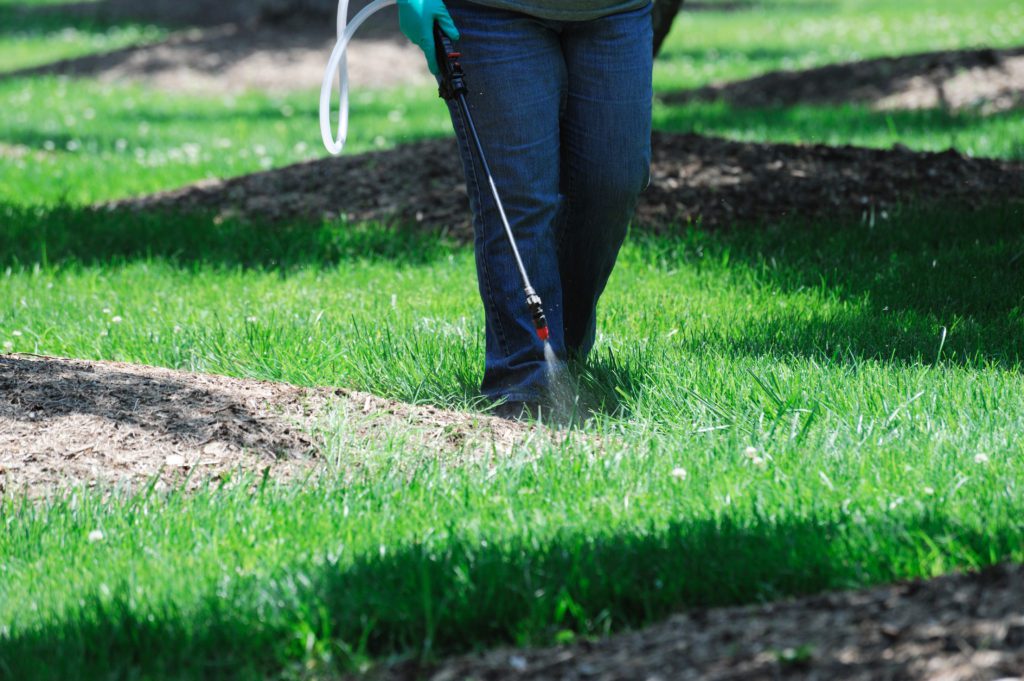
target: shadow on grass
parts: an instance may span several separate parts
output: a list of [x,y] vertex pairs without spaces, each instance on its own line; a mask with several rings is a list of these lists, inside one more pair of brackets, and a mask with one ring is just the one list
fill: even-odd
[[878,512],[862,523],[839,519],[701,519],[607,532],[565,530],[550,536],[505,539],[455,535],[426,545],[418,542],[362,554],[345,568],[326,561],[298,564],[276,574],[222,579],[219,572],[197,573],[193,591],[151,603],[139,598],[130,577],[111,575],[103,595],[88,589],[74,595],[69,611],[32,626],[14,626],[0,633],[0,672],[17,679],[145,677],[205,678],[223,673],[233,678],[261,676],[329,658],[325,671],[349,667],[365,659],[396,655],[424,659],[502,643],[549,643],[562,631],[593,635],[652,623],[682,609],[747,603],[926,575],[938,569],[977,568],[1019,555],[1021,531],[1011,523],[985,528],[945,515]]
[[[910,209],[853,220],[792,221],[757,228],[750,226],[712,232],[693,229],[680,236],[655,236],[639,230],[634,235],[644,258],[665,268],[713,266],[751,271],[758,285],[786,292],[814,291],[844,303],[824,311],[782,309],[742,317],[739,328],[689,342],[719,344],[738,354],[810,356],[834,361],[871,360],[931,363],[939,359],[974,365],[992,363],[1012,369],[1024,359],[1024,210],[1017,204],[975,209],[952,206]],[[360,223],[295,221],[272,225],[255,225],[247,221],[141,211],[109,211],[64,207],[48,210],[0,206],[0,266],[89,265],[158,258],[189,267],[198,264],[286,271],[303,266],[331,267],[359,260],[385,260],[404,265],[428,264],[453,253],[453,246],[428,231]],[[645,359],[638,350],[619,356],[597,354],[576,372],[586,400],[614,413],[621,395],[633,395],[642,388]]]
[[[63,28],[80,26],[101,28],[121,24],[156,24],[170,28],[207,27],[232,23],[248,25],[264,20],[273,23],[285,21],[296,25],[296,15],[301,15],[301,22],[334,20],[333,10],[322,11],[313,3],[305,3],[276,15],[271,3],[259,3],[246,0],[223,0],[214,3],[198,0],[150,0],[144,3],[137,0],[87,0],[80,2],[50,3],[45,4],[13,2],[0,6],[0,16],[9,21],[0,24],[0,34],[29,32],[58,31]],[[399,36],[397,21],[373,21],[366,35],[372,33],[374,37]],[[350,17],[369,4],[371,0],[350,0]],[[389,13],[397,20],[397,12],[392,9]]]
[[[753,272],[758,285],[789,293],[816,292],[842,303],[828,311],[782,308],[746,317],[740,328],[732,328],[712,340],[741,355],[806,355],[832,361],[875,360],[932,363],[939,361],[1018,368],[1024,360],[1024,210],[1017,204],[974,210],[951,207],[904,209],[890,215],[875,215],[860,221],[798,223],[711,233],[692,231],[685,237],[644,240],[646,255],[674,267],[726,261],[728,269],[743,268]],[[703,345],[708,339],[692,339],[692,344]]]
[[[66,30],[70,30],[81,33],[105,33],[113,28],[139,25],[137,21],[115,19],[98,15],[94,10],[100,3],[82,3],[74,5],[71,9],[64,9],[68,6],[42,5],[29,5],[17,3],[0,4],[0,37],[20,37],[56,34]],[[85,11],[87,5],[92,11]]]
[[173,28],[187,26],[206,26],[245,20],[253,15],[254,9],[245,10],[241,3],[234,2],[202,3],[194,1],[172,2],[168,0],[159,0],[155,2],[139,2],[135,0],[88,0],[81,2],[51,3],[34,3],[12,2],[0,7],[0,15],[5,19],[0,34],[15,33],[55,32],[67,28],[101,31],[110,27],[127,24],[158,24]]
[[317,222],[307,220],[263,225],[246,220],[216,219],[208,215],[96,209],[65,206],[48,209],[0,205],[0,266],[56,265],[93,265],[162,258],[186,267],[197,264],[281,270],[310,265],[332,267],[344,262],[384,259],[407,265],[426,264],[451,253],[451,248],[434,234],[402,227],[386,227],[370,223],[348,224],[344,220]]
[[[660,108],[655,115],[656,128],[665,132],[750,137],[778,142],[880,144],[889,145],[904,141],[918,148],[925,144],[928,149],[943,150],[951,146],[965,148],[958,140],[962,135],[969,143],[987,130],[990,136],[1004,134],[1008,137],[1005,145],[997,144],[994,155],[990,149],[984,153],[1016,161],[1024,160],[1024,143],[1017,140],[1013,128],[1024,127],[1024,116],[1019,109],[985,115],[971,110],[957,111],[938,109],[875,111],[860,105],[829,106],[808,104],[785,107],[740,107],[721,102],[694,102]],[[1006,133],[1000,133],[1000,127],[1007,127]]]

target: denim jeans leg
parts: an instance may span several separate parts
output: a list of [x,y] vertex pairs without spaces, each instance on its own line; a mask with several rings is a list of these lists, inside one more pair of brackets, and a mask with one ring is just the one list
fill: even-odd
[[[556,26],[528,16],[459,0],[446,3],[460,34],[458,47],[466,74],[469,107],[528,273],[545,306],[555,352],[564,354],[560,279],[553,225],[559,213],[560,141],[559,118],[565,95],[565,66]],[[542,344],[536,336],[526,305],[522,282],[487,182],[456,106],[449,104],[458,139],[474,218],[476,264],[480,294],[485,305],[486,353],[482,393],[490,398],[542,402],[547,392],[547,373]]]
[[639,195],[649,182],[652,92],[652,31],[649,5],[643,9],[616,14],[592,21],[566,24],[562,39],[568,78],[567,104],[561,128],[562,158],[561,187],[567,201],[565,219],[559,239],[559,255],[564,312],[565,345],[570,352],[586,355],[595,342],[597,302],[607,283],[623,241]]

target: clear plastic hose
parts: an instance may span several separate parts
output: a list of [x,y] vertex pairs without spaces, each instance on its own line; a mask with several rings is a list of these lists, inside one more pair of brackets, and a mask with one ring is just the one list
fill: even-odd
[[[376,0],[362,9],[350,22],[347,21],[348,7],[348,0],[339,0],[337,23],[338,40],[332,52],[326,68],[321,88],[319,116],[322,139],[327,150],[334,155],[341,154],[347,139],[349,116],[349,82],[346,53],[348,45],[355,33],[369,17],[386,7],[396,4],[396,0]],[[331,128],[331,98],[335,73],[339,76],[339,117],[337,135]]]

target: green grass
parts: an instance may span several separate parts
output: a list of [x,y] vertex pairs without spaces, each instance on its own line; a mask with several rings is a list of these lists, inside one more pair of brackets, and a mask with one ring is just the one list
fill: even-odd
[[665,44],[655,69],[655,86],[661,92],[696,87],[713,82],[745,78],[780,69],[800,69],[868,58],[944,50],[983,47],[1013,47],[1024,45],[1024,4],[1018,0],[988,0],[966,3],[955,0],[907,0],[899,3],[888,0],[830,0],[810,2],[803,0],[774,0],[770,2],[754,2],[749,9],[738,11],[712,11],[682,12]]
[[[0,126],[0,141],[21,149],[17,157],[0,165],[0,201],[52,204],[58,202],[80,204],[167,189],[208,177],[230,177],[325,155],[320,144],[317,101],[311,93],[276,98],[256,93],[234,97],[208,98],[151,92],[139,87],[111,86],[53,77],[0,81],[0,104],[6,111]],[[407,91],[361,91],[353,95],[350,139],[345,153],[355,153],[414,139],[451,133],[447,111],[434,90],[422,89]],[[47,109],[39,110],[38,101],[48,101]]]
[[680,105],[656,104],[654,118],[656,128],[670,132],[688,132],[754,142],[816,143],[834,145],[850,144],[867,147],[888,148],[898,143],[918,151],[942,151],[952,148],[973,157],[989,157],[1020,161],[1024,160],[1024,110],[1018,109],[991,115],[982,115],[968,111],[956,113],[938,110],[877,112],[862,106],[803,106],[770,108],[751,108],[735,107],[721,102],[698,103]]
[[[309,91],[279,98],[256,93],[221,99],[152,92],[140,87],[103,85],[87,80],[36,78],[0,81],[0,105],[5,113],[0,123],[0,202],[52,205],[62,201],[80,204],[167,189],[207,177],[233,176],[324,155],[319,142],[315,93]],[[808,4],[788,0],[741,11],[704,11],[683,13],[655,68],[656,89],[662,93],[723,79],[747,77],[773,69],[813,66],[862,57],[984,45],[1024,45],[1024,3],[987,0],[968,5],[950,1],[898,3],[869,0]],[[954,148],[973,155],[1020,159],[1024,127],[1024,113],[1017,111],[989,117],[933,111],[881,114],[854,107],[800,107],[790,110],[736,110],[716,103],[656,107],[656,126],[667,131],[695,131],[755,141],[812,141],[890,146],[898,141],[916,149]],[[450,132],[445,110],[430,87],[355,92],[349,153]],[[0,36],[0,52],[13,42]],[[53,52],[40,48],[34,53],[48,58]]]
[[157,42],[169,33],[165,28],[136,22],[119,22],[60,12],[55,8],[46,6],[58,3],[20,2],[1,0],[0,5],[0,73],[47,64],[55,61],[110,51],[141,44]]
[[[534,643],[640,625],[687,606],[735,603],[1022,560],[1024,384],[1024,275],[1013,255],[1024,251],[1020,210],[995,208],[983,211],[909,211],[872,224],[809,225],[631,240],[602,307],[604,333],[592,363],[576,370],[584,395],[600,411],[596,422],[563,444],[525,443],[508,458],[453,469],[415,446],[414,427],[363,440],[341,412],[321,424],[318,439],[331,466],[324,479],[295,487],[99,499],[92,495],[28,506],[9,498],[0,509],[6,531],[0,539],[0,667],[11,679],[120,674],[261,678],[342,669],[394,654],[428,657],[503,641]],[[470,253],[403,232],[332,224],[256,230],[242,225],[103,216],[68,208],[55,214],[9,209],[2,247],[10,266],[0,289],[0,336],[16,350],[146,362],[236,375],[361,388],[408,401],[470,407],[483,356]],[[56,646],[63,654],[44,669],[35,662]]]
[[[323,476],[298,486],[217,486],[195,494],[80,495],[32,503],[7,495],[0,502],[0,678],[305,678],[328,675],[392,656],[427,659],[497,643],[542,643],[639,626],[686,607],[748,602],[1024,559],[1024,442],[1024,214],[1012,205],[912,207],[871,220],[743,226],[715,234],[682,227],[672,236],[632,235],[601,306],[602,334],[590,363],[572,368],[574,382],[596,418],[561,444],[534,437],[509,454],[453,465],[419,443],[414,425],[363,438],[341,407],[317,426],[315,438],[327,463]],[[473,410],[482,366],[482,326],[471,252],[424,234],[340,222],[254,225],[196,215],[160,216],[89,211],[84,204],[172,187],[205,177],[235,175],[319,156],[314,94],[204,98],[64,78],[0,80],[0,350],[119,360],[295,383],[354,387],[404,401]],[[865,0],[819,3],[782,0],[741,12],[692,12],[681,19],[655,72],[659,93],[762,72],[884,54],[1024,42],[1021,4]],[[750,139],[958,149],[975,154],[1021,159],[1021,114],[986,116],[934,112],[879,114],[851,107],[745,111],[709,103],[656,108],[657,127]],[[449,132],[444,108],[430,89],[355,93],[352,152]],[[47,25],[27,48],[17,46],[25,27],[0,32],[0,58],[41,59],[59,27]]]
[[[0,104],[6,112],[0,127],[0,138],[9,156],[0,167],[0,202],[51,205],[61,203],[84,204],[172,188],[204,178],[234,176],[321,156],[315,99],[305,94],[274,98],[256,94],[220,99],[178,96],[130,88],[49,78],[0,82]],[[736,109],[723,104],[657,105],[655,127],[669,132],[697,132],[753,141],[847,143],[883,147],[901,143],[915,149],[936,151],[951,147],[972,155],[1020,159],[1024,156],[1024,112],[1013,111],[991,116],[935,111],[878,113],[855,107],[799,107],[788,109]],[[450,133],[446,110],[431,89],[407,91],[365,91],[355,94],[348,154],[388,146],[401,142]],[[37,102],[49,101],[53,104],[40,112]]]

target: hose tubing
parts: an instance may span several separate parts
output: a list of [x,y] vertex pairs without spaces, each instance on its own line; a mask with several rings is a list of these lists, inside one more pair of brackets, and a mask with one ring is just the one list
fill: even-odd
[[[339,0],[337,20],[337,30],[338,40],[332,52],[325,71],[321,87],[319,115],[322,140],[327,150],[334,155],[340,155],[347,140],[349,116],[349,80],[347,64],[347,48],[353,36],[369,17],[386,7],[396,4],[396,0],[376,0],[362,9],[350,22],[347,21],[348,9],[348,0]],[[339,115],[337,134],[331,127],[331,102],[335,72],[337,73],[339,85]]]

